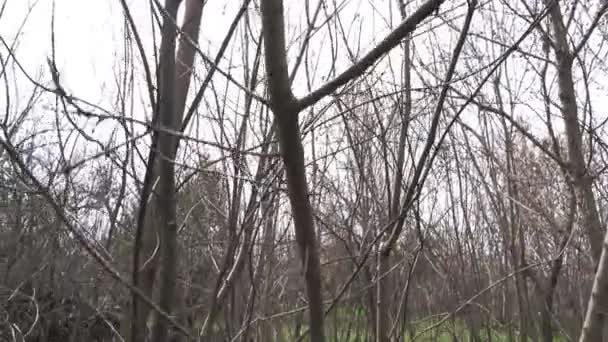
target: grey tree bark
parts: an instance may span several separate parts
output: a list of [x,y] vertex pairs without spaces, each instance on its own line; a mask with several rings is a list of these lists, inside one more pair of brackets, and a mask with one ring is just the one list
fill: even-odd
[[[159,277],[159,306],[170,315],[174,309],[177,272],[177,233],[175,171],[175,161],[179,140],[175,133],[180,130],[193,66],[195,49],[190,42],[198,40],[202,10],[202,2],[195,0],[188,0],[186,4],[184,22],[181,28],[182,34],[176,60],[177,13],[181,0],[167,0],[163,12],[163,19],[158,78],[158,102],[154,122],[158,122],[158,127],[153,127],[156,141],[153,145],[149,165],[151,176],[150,192],[145,191],[142,203],[149,202],[149,208],[142,204],[144,214],[143,226],[138,228],[141,232],[141,246],[136,243],[135,249],[141,248],[141,252],[136,251],[134,263],[135,286],[139,286],[144,294],[152,299],[157,273]],[[139,299],[134,299],[131,317],[131,327],[128,338],[132,341],[145,341],[147,324],[152,309]],[[151,341],[166,341],[169,325],[166,319],[158,318],[154,322],[151,332]],[[140,259],[138,253],[142,255]]]
[[265,61],[271,107],[275,116],[277,125],[280,151],[285,167],[290,202],[294,219],[296,240],[302,262],[307,294],[309,302],[310,341],[324,341],[324,328],[321,281],[321,274],[319,256],[312,209],[308,196],[307,182],[305,173],[304,154],[299,128],[297,102],[291,91],[285,52],[285,40],[283,10],[283,3],[279,0],[263,0],[261,4],[265,51]]
[[[411,94],[411,83],[410,70],[411,66],[410,49],[411,38],[408,36],[403,45],[403,52],[404,56],[402,66],[403,95],[399,100],[399,116],[401,121],[399,138],[397,149],[395,171],[393,186],[393,196],[390,202],[389,215],[390,220],[396,220],[400,213],[401,190],[403,185],[405,155],[409,124],[411,116],[412,103]],[[389,281],[384,276],[389,270],[390,253],[380,253],[378,257],[377,303],[375,328],[376,336],[376,341],[382,342],[389,341],[389,326],[390,310],[388,309],[389,297]],[[406,5],[404,1],[399,0],[398,3],[402,20],[406,19]]]
[[606,317],[604,306],[608,292],[608,277],[601,274],[607,268],[607,262],[605,254],[606,244],[603,238],[603,231],[596,205],[596,200],[593,191],[593,180],[587,169],[583,149],[582,135],[578,119],[578,110],[572,72],[573,63],[577,53],[571,49],[568,42],[568,35],[559,4],[545,0],[546,5],[550,7],[549,13],[552,28],[559,90],[559,98],[561,106],[561,114],[564,121],[566,131],[570,171],[581,202],[580,208],[585,230],[590,243],[593,259],[598,265],[590,302],[580,339],[580,341],[602,341],[603,327]]
[[[450,62],[445,78],[445,82],[434,110],[431,121],[431,127],[422,153],[415,167],[414,173],[403,199],[395,197],[393,200],[393,207],[391,210],[391,219],[396,220],[393,225],[389,234],[383,243],[379,251],[378,274],[379,277],[385,274],[389,269],[388,262],[394,246],[404,227],[405,219],[405,215],[412,205],[423,182],[423,170],[428,167],[427,163],[438,132],[440,116],[443,110],[443,105],[447,96],[448,86],[455,72],[456,65],[468,34],[472,18],[478,1],[474,0],[469,3],[467,14]],[[388,301],[386,289],[382,289],[382,285],[378,285],[377,303],[378,310],[376,318],[376,338],[378,342],[383,342],[388,341],[388,314],[386,306],[380,303]],[[394,196],[398,196],[401,193],[396,191]],[[400,187],[400,184],[395,184],[395,187]],[[395,181],[400,181],[397,177]]]
[[303,268],[309,307],[310,340],[314,342],[321,342],[325,341],[324,328],[324,313],[322,305],[321,273],[317,241],[311,203],[309,199],[303,148],[298,119],[299,112],[317,102],[351,80],[364,74],[369,67],[386,53],[400,43],[402,39],[414,30],[418,24],[438,9],[445,0],[430,0],[421,5],[416,11],[389,34],[373,49],[357,62],[334,79],[302,98],[297,100],[291,90],[285,46],[284,12],[282,0],[262,0],[261,5],[266,71],[270,104],[276,119],[280,150],[285,168],[290,203],[294,220],[296,239]]

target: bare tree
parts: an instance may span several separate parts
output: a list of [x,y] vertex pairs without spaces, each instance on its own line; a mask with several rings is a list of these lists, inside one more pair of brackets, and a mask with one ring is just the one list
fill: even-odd
[[439,7],[443,1],[429,1],[424,4],[363,58],[340,75],[317,90],[299,100],[294,97],[291,90],[286,58],[283,5],[281,0],[265,0],[261,4],[265,49],[265,57],[271,108],[276,116],[281,154],[285,165],[290,201],[294,218],[296,237],[303,266],[309,304],[310,335],[312,341],[325,341],[324,332],[321,281],[321,274],[317,242],[311,205],[309,200],[304,163],[304,151],[302,145],[298,120],[298,115],[301,110],[313,104],[354,78],[361,75],[366,69],[389,50],[393,48],[423,20]]
[[[97,17],[97,3],[84,6],[86,22],[111,21],[108,32],[91,32],[116,50],[94,58],[95,73],[82,88],[81,67],[90,54],[65,33],[75,26],[62,18],[75,8],[46,0],[30,5],[8,0],[0,3],[0,276],[0,339],[169,341],[438,340],[594,340],[602,337],[606,252],[602,240],[608,205],[608,143],[603,139],[608,123],[602,108],[608,52],[604,22],[608,4],[577,1],[422,1],[362,2],[264,0],[256,2],[150,1],[149,6],[133,6],[122,0],[105,6],[121,8],[123,16]],[[25,41],[41,34],[27,16],[48,5],[50,30],[35,44]],[[47,65],[39,69],[36,44],[49,56]]]
[[[593,258],[598,265],[598,271],[603,271],[607,267],[599,262],[607,262],[606,257],[602,257],[603,252],[606,248],[602,241],[602,227],[593,190],[593,178],[589,173],[583,152],[582,134],[579,122],[578,108],[572,73],[573,64],[579,52],[583,48],[594,29],[597,21],[593,22],[591,27],[584,35],[580,42],[572,49],[569,44],[567,32],[560,6],[546,2],[549,7],[553,34],[552,44],[554,48],[559,89],[559,97],[561,105],[561,113],[566,129],[569,160],[573,181],[581,199],[581,210],[590,244]],[[600,273],[595,282],[588,311],[580,338],[581,341],[598,341],[602,340],[604,322],[606,318],[602,308],[605,304],[608,293],[605,289],[606,277]],[[598,11],[596,16],[597,20],[607,11],[608,5],[604,4]]]

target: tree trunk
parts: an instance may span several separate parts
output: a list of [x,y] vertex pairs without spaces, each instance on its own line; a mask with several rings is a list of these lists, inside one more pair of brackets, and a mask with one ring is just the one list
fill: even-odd
[[[143,257],[137,261],[138,268],[132,271],[140,274],[138,285],[147,297],[152,298],[157,273],[160,272],[159,297],[160,308],[170,314],[174,309],[177,272],[177,231],[175,173],[175,159],[179,140],[173,132],[180,131],[194,60],[194,48],[189,40],[197,41],[203,4],[197,0],[187,0],[183,28],[176,60],[176,17],[181,0],[166,0],[160,51],[158,89],[159,87],[158,121],[161,129],[157,132],[157,151],[152,164],[152,187],[149,207],[146,211],[142,233],[142,242],[141,249]],[[151,308],[138,298],[136,302],[137,307],[133,313],[130,337],[132,341],[144,341]],[[162,318],[155,321],[152,328],[152,341],[166,341],[169,329],[168,322]],[[162,262],[161,268],[158,267],[158,261]]]
[[390,284],[387,273],[390,268],[389,263],[390,257],[390,253],[380,253],[377,262],[377,277],[376,310],[376,325],[375,330],[376,334],[375,338],[376,342],[389,342],[389,334],[390,304],[389,298]]
[[[412,103],[411,98],[411,81],[410,70],[411,66],[410,51],[410,43],[411,39],[408,34],[403,45],[403,54],[404,54],[402,66],[403,95],[399,100],[399,112],[400,124],[399,141],[397,147],[397,156],[393,186],[393,198],[390,199],[390,209],[389,216],[390,220],[396,220],[400,212],[401,202],[401,192],[403,180],[403,171],[405,160],[406,142],[411,114]],[[387,274],[390,267],[390,259],[391,249],[381,251],[378,257],[377,301],[376,328],[376,342],[388,342],[390,309],[389,300],[390,283]],[[402,21],[406,19],[406,3],[402,0],[398,0],[397,4],[399,7]]]
[[603,329],[606,314],[604,308],[608,291],[608,281],[607,276],[600,273],[607,268],[605,253],[601,252],[607,248],[605,242],[602,247],[603,232],[592,187],[592,179],[588,173],[583,151],[583,141],[578,119],[578,111],[572,73],[572,67],[575,56],[569,46],[567,33],[560,7],[558,3],[553,4],[548,0],[544,1],[551,8],[549,13],[554,34],[555,52],[561,111],[566,131],[570,167],[574,183],[581,200],[581,212],[585,229],[589,240],[594,261],[598,264],[597,271],[589,306],[580,341],[602,341]]
[[312,209],[308,196],[304,154],[299,128],[297,102],[291,91],[287,68],[284,25],[283,4],[281,0],[263,0],[261,5],[265,50],[265,60],[271,106],[277,122],[278,134],[280,151],[285,167],[289,198],[294,219],[296,240],[302,264],[308,300],[309,311],[310,339],[314,342],[321,342],[325,341],[324,328],[324,315],[322,303],[321,274],[318,248]]
[[[299,100],[294,97],[290,85],[286,57],[283,0],[262,0],[261,5],[266,70],[271,107],[277,121],[280,150],[285,167],[289,197],[295,226],[296,240],[303,265],[310,316],[310,338],[312,342],[321,342],[325,341],[323,327],[324,315],[322,303],[321,277],[317,241],[311,204],[308,195],[303,149],[298,120],[298,115],[301,110],[314,104],[322,98],[353,79],[360,76],[382,56],[400,43],[402,39],[414,30],[419,23],[438,9],[445,0],[430,0],[421,5],[409,18],[405,20],[362,58],[334,79]],[[400,232],[395,232],[395,237]]]
[[[158,231],[160,236],[161,256],[159,305],[167,314],[172,314],[177,273],[176,261],[177,235],[175,183],[175,169],[174,165],[176,140],[175,135],[161,129],[176,130],[177,120],[175,116],[175,59],[176,31],[174,23],[176,18],[180,0],[166,0],[166,10],[162,30],[162,40],[160,49],[159,76],[159,121],[161,130],[158,134],[158,140],[159,154],[156,159],[158,163],[158,186],[153,199],[156,203],[158,217],[160,225]],[[161,342],[167,339],[169,324],[165,319],[161,318],[156,320],[152,328],[152,341]]]

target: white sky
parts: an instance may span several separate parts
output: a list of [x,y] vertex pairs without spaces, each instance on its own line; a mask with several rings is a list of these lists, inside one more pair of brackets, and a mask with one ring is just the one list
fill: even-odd
[[[55,0],[55,14],[57,63],[63,84],[70,93],[111,110],[115,95],[115,74],[122,55],[122,40],[124,25],[124,17],[118,0]],[[46,58],[51,55],[51,17],[53,0],[7,0],[6,8],[0,20],[0,34],[9,43],[18,38],[17,58],[29,74],[35,77],[43,71],[42,83],[50,84]],[[351,46],[358,46],[359,56],[363,54],[392,27],[398,23],[394,0],[373,1],[351,0],[345,1],[341,14],[342,25],[353,33],[349,36]],[[200,48],[213,58],[241,1],[221,1],[209,0],[202,18]],[[146,47],[149,59],[153,48],[152,42],[149,0],[130,0],[128,2]],[[324,28],[314,37],[316,45],[311,54],[319,57],[321,68],[312,83],[315,88],[323,83],[323,77],[329,69],[327,58],[331,51],[327,32]],[[289,41],[304,29],[305,17],[302,12],[303,1],[286,1]],[[418,54],[436,48],[433,44],[445,44],[441,50],[450,54],[452,41],[446,38],[449,32],[442,26],[436,37],[426,34],[416,40]],[[350,65],[343,42],[337,41],[340,54],[336,69],[340,72]],[[476,32],[487,34],[482,17],[490,15],[487,6],[476,13]],[[606,93],[599,89],[593,95],[593,101],[601,116],[605,116],[599,105],[608,99]],[[306,92],[304,72],[300,69],[296,86],[296,95],[302,95]],[[27,89],[32,87],[25,79],[19,77],[20,96],[27,96]],[[521,75],[523,68],[518,68],[516,60],[513,56],[510,61],[512,76]],[[32,10],[20,36],[16,37],[21,23],[25,19],[30,5]],[[255,26],[259,18],[255,8],[250,4],[250,13]],[[522,117],[535,118],[524,109],[520,108]],[[135,112],[142,114],[148,110],[141,105]],[[442,9],[449,9],[455,2],[446,2]],[[395,49],[390,55],[399,58],[399,49]],[[147,98],[138,94],[138,105]],[[298,49],[295,45],[289,52],[294,56]],[[224,82],[223,77],[216,75],[219,84]],[[520,34],[524,26],[513,28]],[[235,70],[236,79],[241,79],[241,74]],[[204,76],[205,69],[199,68],[198,72]],[[484,50],[480,44],[483,53],[489,54],[490,49]],[[391,76],[387,74],[383,78],[391,81]],[[460,27],[461,19],[453,24]],[[558,125],[562,120],[556,119],[554,123]],[[144,79],[140,71],[137,76]],[[488,56],[488,61],[496,56]]]
[[[51,26],[53,3],[55,7],[55,38],[57,66],[60,72],[62,84],[74,95],[97,104],[104,100],[111,100],[113,94],[103,94],[115,87],[115,74],[122,55],[122,40],[124,28],[124,16],[119,0],[93,0],[89,1],[69,0],[7,0],[6,10],[0,21],[0,31],[9,44],[18,38],[17,59],[31,76],[37,75],[42,68],[46,76],[42,80],[49,81],[46,58],[51,56]],[[239,2],[230,0],[232,8],[217,1],[210,1],[204,12],[200,44],[203,50],[213,56],[231,21]],[[149,2],[142,0],[128,0],[130,10],[139,29],[150,59],[153,43]],[[18,37],[16,36],[22,23],[27,16],[27,21]],[[180,13],[184,11],[182,5]]]

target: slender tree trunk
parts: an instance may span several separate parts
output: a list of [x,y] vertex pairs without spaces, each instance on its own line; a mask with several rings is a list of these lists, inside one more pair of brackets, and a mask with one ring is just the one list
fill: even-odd
[[378,342],[388,342],[389,338],[388,334],[390,329],[389,327],[390,311],[390,302],[389,298],[390,284],[387,274],[389,267],[390,253],[379,253],[377,261],[377,276],[376,311],[376,315],[375,330],[376,334],[375,339]]
[[314,222],[306,182],[304,155],[297,118],[285,118],[280,113],[277,117],[279,132],[280,151],[285,164],[290,201],[294,218],[296,238],[300,255],[302,260],[309,304],[310,333],[311,341],[320,342],[324,341],[323,319],[324,315],[322,304],[321,275],[319,256]]
[[[323,325],[324,315],[322,304],[321,275],[316,234],[311,204],[309,200],[303,149],[298,120],[299,112],[353,79],[360,76],[382,56],[400,43],[403,38],[413,31],[420,22],[437,10],[444,0],[430,0],[421,5],[409,18],[405,20],[376,46],[357,62],[331,81],[299,100],[294,97],[290,85],[286,56],[283,0],[261,0],[261,6],[266,70],[271,107],[276,118],[281,156],[285,166],[289,198],[294,219],[296,239],[304,270],[310,317],[310,338],[312,342],[321,342],[325,341]],[[396,229],[394,236],[399,235],[400,229]]]
[[553,342],[552,314],[552,304],[553,300],[552,298],[552,294],[547,294],[542,300],[540,313],[542,341],[545,342]]
[[[187,0],[181,39],[176,61],[176,17],[181,0],[167,0],[165,5],[160,52],[158,89],[159,87],[158,120],[161,130],[157,132],[158,146],[152,167],[153,181],[149,208],[147,209],[142,234],[142,257],[138,262],[139,268],[132,271],[140,273],[138,285],[146,296],[152,299],[157,272],[160,272],[159,295],[159,306],[168,313],[172,313],[175,303],[175,295],[177,272],[177,231],[175,173],[175,159],[179,141],[174,133],[180,129],[194,61],[194,48],[189,40],[197,41],[203,4],[197,0]],[[151,308],[138,298],[130,339],[134,341],[145,341],[147,325]],[[155,321],[152,328],[152,341],[166,341],[169,328],[168,322],[162,318]],[[159,260],[162,264],[159,270]]]
[[574,183],[581,200],[581,213],[585,229],[590,243],[593,260],[598,264],[596,278],[594,284],[587,314],[579,341],[602,341],[603,331],[603,325],[606,319],[605,306],[608,287],[608,277],[600,272],[608,268],[606,257],[603,251],[607,248],[603,238],[603,231],[596,205],[596,201],[593,191],[592,179],[588,172],[583,151],[583,141],[578,119],[578,110],[572,73],[572,69],[575,56],[569,46],[567,32],[559,3],[551,4],[550,0],[545,0],[546,5],[551,6],[549,14],[551,18],[551,22],[554,35],[555,53],[561,110],[566,130],[569,160]]
[[604,238],[602,254],[597,269],[593,284],[591,296],[589,300],[588,306],[579,342],[584,342],[601,341],[603,333],[606,312],[603,309],[605,301],[605,295],[608,291],[608,232]]
[[[254,226],[256,213],[258,209],[259,203],[257,199],[259,194],[259,190],[256,186],[252,191],[249,198],[242,224],[243,237],[241,247],[236,255],[236,259],[233,257],[234,251],[229,251],[226,256],[235,260],[226,259],[225,266],[231,269],[226,272],[221,272],[218,281],[222,284],[217,287],[217,293],[213,293],[214,297],[207,317],[201,330],[201,336],[206,337],[215,321],[215,320],[228,293],[233,292],[240,275],[245,266],[245,262],[249,254],[255,228]],[[243,183],[240,179],[235,179],[233,186],[232,204],[228,221],[228,227],[231,233],[230,241],[235,244],[231,249],[236,248],[238,244],[237,238],[236,227],[238,223],[239,211],[240,207],[239,202],[241,196],[243,192]],[[253,98],[247,94],[245,108],[245,116],[241,125],[237,147],[241,148],[244,143],[244,139]],[[270,170],[268,161],[266,157],[262,157],[259,162],[255,176],[255,182],[260,183]],[[258,84],[258,76],[260,55],[258,50],[253,68],[251,72],[251,79],[248,86],[252,92]],[[265,139],[265,144],[262,149],[261,154],[267,154],[270,147],[269,143],[272,138],[272,133],[268,133]],[[235,173],[238,174],[241,162],[240,157],[235,157]]]
[[[395,220],[400,213],[401,202],[401,192],[403,180],[403,171],[405,159],[406,143],[408,132],[409,123],[411,116],[411,81],[410,70],[411,66],[410,51],[410,36],[408,35],[405,40],[403,47],[402,79],[403,83],[403,94],[399,101],[399,110],[400,128],[399,141],[397,147],[397,158],[393,183],[393,197],[390,202],[390,209],[389,216],[390,220]],[[376,342],[388,342],[389,338],[390,298],[389,300],[390,286],[390,280],[386,273],[390,270],[390,260],[391,248],[381,251],[378,257],[377,301],[376,328]],[[397,0],[400,11],[401,19],[405,21],[406,15],[406,3],[402,0]]]
[[[176,261],[177,235],[176,209],[174,149],[177,137],[173,134],[162,129],[175,130],[177,125],[177,119],[175,115],[175,49],[177,32],[174,25],[180,0],[167,0],[165,17],[163,21],[159,68],[159,121],[161,130],[158,134],[158,140],[159,154],[156,159],[158,163],[158,186],[153,199],[158,210],[160,243],[161,247],[161,256],[159,305],[167,314],[172,314],[177,273]],[[160,318],[153,324],[151,341],[162,342],[167,339],[169,324],[165,319]]]
[[271,106],[275,116],[277,124],[280,151],[285,167],[289,198],[294,219],[296,240],[303,267],[309,310],[310,338],[312,342],[321,342],[325,341],[324,328],[324,313],[322,303],[321,274],[318,248],[312,209],[308,194],[304,156],[298,119],[297,102],[291,91],[287,68],[284,25],[283,4],[281,0],[262,0],[261,4],[265,51],[265,60]]
[[[261,311],[263,315],[269,315],[272,309],[271,294],[272,278],[275,262],[275,244],[275,224],[274,219],[276,216],[276,210],[275,199],[270,198],[262,202],[262,211],[264,214],[264,228],[263,243],[260,258],[260,267],[258,268],[259,278],[262,284],[261,295]],[[260,341],[272,341],[272,330],[269,322],[262,324],[260,334],[261,336]],[[273,144],[273,151],[275,149]]]

